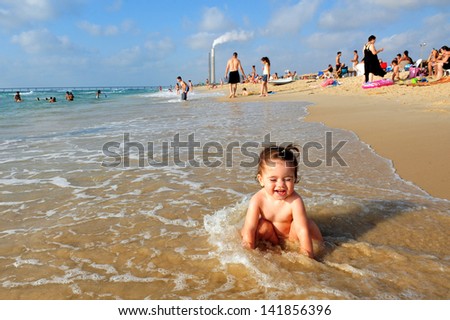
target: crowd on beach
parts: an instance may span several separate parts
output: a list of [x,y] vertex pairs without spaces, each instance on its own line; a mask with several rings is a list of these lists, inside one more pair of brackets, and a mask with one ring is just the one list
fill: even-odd
[[[271,73],[270,68],[270,61],[268,57],[262,57],[261,60],[263,73],[259,74],[255,65],[252,65],[252,69],[250,73],[246,74],[236,52],[233,53],[232,57],[228,60],[224,78],[230,86],[230,98],[236,97],[237,83],[248,84],[260,84],[261,88],[260,93],[260,97],[265,97],[269,93],[267,86],[269,82],[281,79],[290,79],[294,80],[303,79],[313,79],[317,80],[322,79],[336,79],[348,76],[360,76],[364,75],[363,87],[369,87],[373,84],[375,75],[383,79],[389,72],[389,79],[385,80],[393,82],[400,80],[413,79],[423,81],[428,81],[428,79],[435,81],[440,79],[446,75],[450,75],[450,50],[448,46],[444,45],[438,50],[433,48],[427,60],[418,59],[416,62],[410,56],[408,50],[404,50],[402,54],[398,54],[392,58],[390,65],[378,57],[378,54],[384,51],[384,48],[376,49],[375,44],[377,36],[371,35],[363,48],[363,52],[361,60],[357,49],[353,50],[352,56],[350,60],[351,66],[347,65],[341,61],[342,57],[342,52],[338,50],[335,60],[335,67],[331,63],[324,69],[314,73],[299,75],[294,71],[286,70],[283,76],[279,76],[277,72]],[[211,83],[206,78],[206,86],[214,90],[218,85],[215,83]],[[247,95],[251,94],[245,86],[242,90],[242,95]],[[402,71],[409,71],[406,76],[401,76]],[[224,80],[220,78],[220,86],[223,86]]]
[[[378,76],[384,78],[387,73],[390,73],[390,81],[394,82],[399,80],[414,79],[419,79],[425,81],[429,79],[438,80],[446,75],[450,75],[450,50],[448,46],[444,45],[439,50],[433,49],[426,61],[419,59],[415,62],[409,55],[409,51],[405,50],[394,57],[389,65],[383,60],[379,59],[378,54],[384,51],[384,48],[376,49],[375,44],[377,36],[371,35],[363,48],[363,55],[361,60],[357,49],[353,50],[350,67],[341,61],[342,55],[341,51],[336,52],[335,65],[330,64],[324,69],[316,73],[302,75],[286,70],[284,75],[280,78],[276,72],[272,74],[270,71],[270,61],[268,57],[262,57],[261,62],[263,66],[263,71],[262,75],[258,74],[255,65],[252,65],[252,71],[247,74],[244,71],[235,51],[233,55],[227,63],[225,74],[225,79],[227,79],[230,86],[230,98],[236,97],[236,93],[237,83],[250,84],[261,84],[260,96],[265,97],[268,93],[267,86],[268,82],[282,78],[290,78],[294,80],[301,79],[326,79],[339,78],[352,75],[356,76],[364,75],[364,79],[363,86],[370,86],[374,81],[374,76]],[[216,84],[210,84],[207,79],[207,85],[211,88],[217,88]],[[245,87],[242,91],[243,96],[250,94]],[[410,71],[404,78],[399,74],[404,71]],[[219,84],[223,85],[223,80],[221,79]]]
[[408,77],[412,79],[419,77],[425,79],[425,77],[435,78],[435,80],[439,80],[444,76],[444,72],[450,72],[450,49],[445,45],[440,48],[439,52],[434,48],[426,61],[419,59],[415,62],[409,55],[408,49],[407,50],[393,58],[389,67],[388,67],[386,62],[384,62],[378,58],[377,54],[383,51],[383,48],[376,50],[375,45],[376,37],[372,35],[364,47],[364,65],[365,83],[372,83],[374,75],[384,77],[387,72],[392,72],[392,81],[400,80],[400,71],[410,71]]
[[364,58],[359,61],[359,55],[357,50],[353,50],[353,56],[351,60],[352,64],[352,69],[340,61],[343,52],[337,52],[335,69],[330,63],[325,69],[318,72],[317,79],[340,78],[346,75],[365,75],[365,79],[364,83],[371,83],[374,75],[383,77],[390,72],[392,81],[405,80],[400,78],[400,72],[411,70],[410,74],[406,77],[411,78],[418,76],[433,78],[437,81],[444,76],[446,71],[450,69],[450,51],[447,46],[443,46],[439,50],[433,49],[426,61],[419,59],[415,62],[409,55],[409,50],[404,50],[403,54],[398,53],[392,60],[390,64],[378,58],[378,54],[384,50],[383,48],[377,50],[375,47],[376,36],[371,36],[363,49],[364,53]]

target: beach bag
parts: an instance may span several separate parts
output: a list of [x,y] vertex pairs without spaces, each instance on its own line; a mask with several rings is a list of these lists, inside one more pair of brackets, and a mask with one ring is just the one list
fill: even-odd
[[409,74],[408,78],[411,79],[418,77],[420,72],[421,71],[419,67],[411,66],[409,69]]

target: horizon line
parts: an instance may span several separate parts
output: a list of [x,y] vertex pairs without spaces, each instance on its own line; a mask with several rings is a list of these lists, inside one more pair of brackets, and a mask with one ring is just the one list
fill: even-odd
[[165,85],[134,85],[136,86],[130,85],[132,86],[41,86],[43,87],[37,86],[32,86],[10,87],[0,87],[0,92],[12,92],[24,90],[33,91],[48,91],[57,89],[59,90],[70,89],[75,90],[79,89],[84,90],[112,89],[140,89],[164,87],[170,87]]

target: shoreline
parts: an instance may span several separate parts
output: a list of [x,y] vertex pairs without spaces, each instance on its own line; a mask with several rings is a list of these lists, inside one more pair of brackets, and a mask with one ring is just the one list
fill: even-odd
[[[401,84],[366,90],[361,88],[362,76],[338,79],[341,85],[333,87],[321,87],[322,80],[298,80],[289,84],[276,86],[269,84],[269,91],[276,92],[265,97],[259,97],[260,84],[238,84],[238,95],[245,86],[250,93],[250,96],[239,96],[233,99],[222,97],[218,101],[234,103],[256,101],[304,101],[312,103],[308,108],[307,122],[320,122],[327,126],[351,131],[357,135],[360,140],[367,144],[379,155],[392,161],[396,173],[403,179],[413,183],[429,194],[434,197],[450,200],[450,166],[446,163],[450,157],[450,98],[447,94],[450,90],[450,82],[424,86],[409,86],[408,80]],[[228,85],[212,90],[222,90],[228,94]],[[204,87],[200,90],[211,90]]]

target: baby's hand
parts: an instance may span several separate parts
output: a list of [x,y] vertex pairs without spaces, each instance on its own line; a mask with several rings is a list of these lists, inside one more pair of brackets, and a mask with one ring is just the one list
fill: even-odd
[[250,243],[244,240],[242,240],[241,243],[242,246],[247,249],[252,249],[252,247]]

